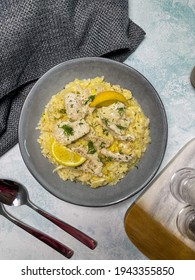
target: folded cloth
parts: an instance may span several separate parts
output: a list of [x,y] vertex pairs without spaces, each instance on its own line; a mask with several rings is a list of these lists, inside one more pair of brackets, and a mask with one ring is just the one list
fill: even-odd
[[145,32],[137,25],[129,19],[128,12],[128,0],[60,0],[56,1],[50,0],[46,1],[34,0],[5,0],[0,2],[0,32],[1,36],[0,45],[1,52],[0,91],[0,156],[2,155],[17,143],[18,139],[17,132],[20,113],[23,103],[30,90],[38,78],[51,68],[57,64],[74,58],[90,56],[101,56],[120,61],[124,61],[138,46],[144,38]]

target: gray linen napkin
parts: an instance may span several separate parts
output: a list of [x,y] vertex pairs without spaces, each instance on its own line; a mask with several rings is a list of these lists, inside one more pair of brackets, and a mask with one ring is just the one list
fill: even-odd
[[21,108],[27,95],[37,79],[53,66],[64,61],[79,57],[94,56],[101,56],[120,61],[124,61],[138,46],[144,38],[145,32],[128,18],[128,0],[60,0],[56,1],[50,0],[45,1],[35,0],[0,0],[0,64],[1,68],[0,75],[0,156],[2,155],[17,143],[18,139],[17,131]]

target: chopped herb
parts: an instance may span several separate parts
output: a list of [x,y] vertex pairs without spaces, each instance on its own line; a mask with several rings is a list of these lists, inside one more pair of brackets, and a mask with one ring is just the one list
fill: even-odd
[[100,144],[100,148],[104,148],[105,146],[105,142],[101,142]]
[[73,132],[73,128],[70,126],[65,124],[59,127],[62,128],[64,130],[64,134],[67,136],[73,135],[74,133]]
[[109,120],[106,118],[102,119],[102,121],[106,124],[104,125],[108,126]]
[[124,130],[127,128],[125,127],[120,125],[116,125],[119,129]]
[[107,156],[107,161],[112,161],[113,159],[110,155],[108,158]]
[[96,152],[96,148],[95,148],[93,143],[90,139],[88,142],[88,154],[94,154]]
[[62,117],[55,117],[55,115],[53,119],[56,120],[58,120]]
[[90,95],[86,101],[85,101],[84,105],[85,105],[89,102],[91,102],[95,99],[95,95],[91,95],[91,97]]
[[103,128],[103,132],[107,137],[108,135],[109,134],[107,129]]
[[66,113],[66,109],[64,108],[60,109],[57,111],[62,114],[65,114]]
[[124,111],[124,109],[125,108],[121,107],[117,109],[119,114],[122,115]]
[[98,157],[100,161],[100,162],[104,163],[105,162],[104,158],[99,155],[98,156]]
[[100,162],[104,163],[113,161],[113,158],[110,156],[106,157],[108,156],[102,156],[98,155],[98,157],[100,161]]

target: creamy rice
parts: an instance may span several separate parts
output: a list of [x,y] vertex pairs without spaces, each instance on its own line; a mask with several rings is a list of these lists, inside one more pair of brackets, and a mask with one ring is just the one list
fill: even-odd
[[[90,185],[90,187],[94,188],[106,185],[114,185],[126,175],[129,170],[135,167],[146,150],[150,141],[149,120],[144,114],[140,106],[129,90],[121,88],[119,85],[112,85],[105,81],[103,77],[96,77],[94,78],[81,80],[77,79],[67,84],[63,90],[53,96],[46,106],[38,125],[40,131],[40,135],[38,139],[42,153],[54,166],[54,172],[57,172],[62,180],[78,181],[84,184]],[[52,155],[51,147],[53,140],[59,141],[55,134],[55,127],[64,122],[71,121],[68,116],[65,105],[65,96],[70,93],[81,96],[82,106],[89,109],[82,119],[90,126],[90,131],[80,138],[66,145],[70,149],[82,154],[84,153],[87,159],[81,166],[75,167],[64,166],[59,164]],[[122,94],[128,101],[128,107],[123,104],[117,101],[114,105],[100,108],[89,108],[91,96],[104,91],[114,91]],[[109,115],[115,117],[109,120]],[[123,161],[126,155],[127,161]],[[98,168],[95,169],[96,163]],[[107,117],[103,118],[104,114]]]

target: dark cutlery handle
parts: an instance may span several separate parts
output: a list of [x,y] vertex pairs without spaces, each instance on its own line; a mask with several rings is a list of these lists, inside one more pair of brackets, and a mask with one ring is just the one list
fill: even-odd
[[97,243],[95,240],[79,230],[63,221],[53,216],[47,212],[38,207],[31,202],[29,200],[28,206],[29,206],[35,210],[37,212],[55,224],[75,238],[84,244],[91,249],[95,249],[97,245]]
[[46,244],[63,255],[68,258],[71,258],[74,252],[68,247],[63,244],[55,239],[44,233],[35,229],[24,224],[23,223],[15,222],[18,226],[32,235]]

